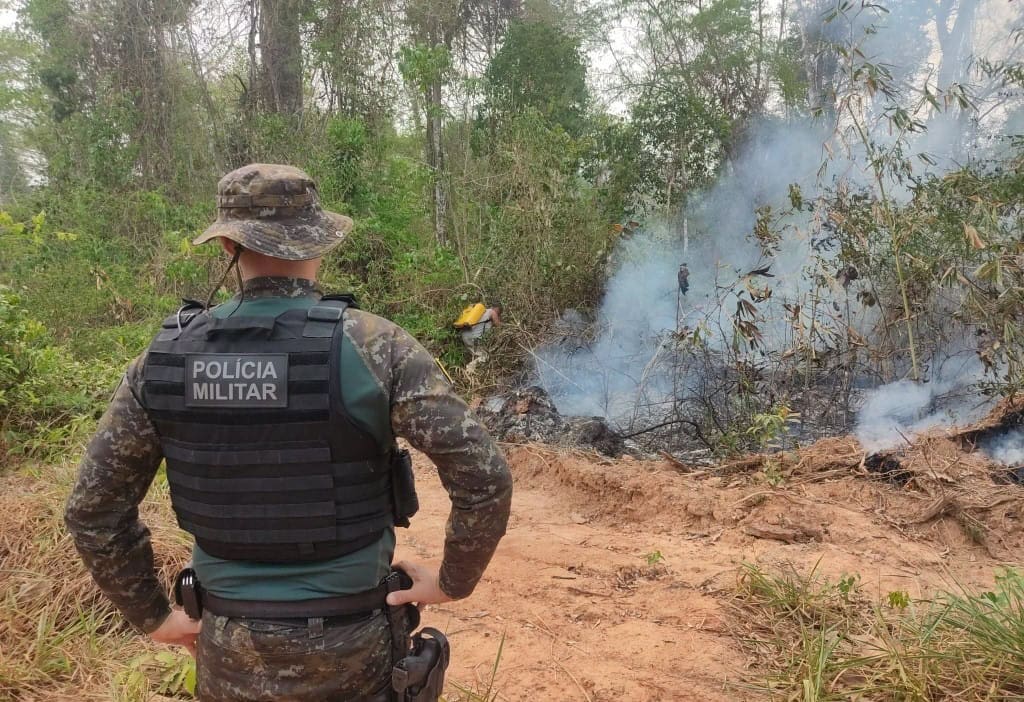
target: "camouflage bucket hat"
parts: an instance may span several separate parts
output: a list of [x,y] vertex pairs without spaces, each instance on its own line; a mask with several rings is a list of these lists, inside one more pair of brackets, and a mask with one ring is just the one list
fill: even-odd
[[320,257],[341,243],[353,227],[353,221],[348,217],[324,210],[320,205],[315,183],[304,171],[290,166],[269,164],[250,164],[227,174],[219,181],[217,198],[218,214],[216,222],[193,242],[196,246],[218,237],[224,237],[240,244],[247,249],[276,258],[288,260],[306,260]]

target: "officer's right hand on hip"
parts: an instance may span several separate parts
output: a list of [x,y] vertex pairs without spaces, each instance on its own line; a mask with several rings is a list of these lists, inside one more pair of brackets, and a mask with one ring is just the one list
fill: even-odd
[[181,608],[175,607],[161,625],[150,634],[151,639],[159,643],[185,646],[194,657],[196,650],[196,641],[202,626],[200,621],[192,620]]
[[409,603],[415,603],[420,608],[428,604],[437,604],[451,601],[454,599],[449,596],[440,588],[438,572],[426,566],[408,561],[400,561],[394,564],[395,568],[403,570],[413,580],[412,588],[391,592],[387,597],[387,603],[392,606],[397,606]]

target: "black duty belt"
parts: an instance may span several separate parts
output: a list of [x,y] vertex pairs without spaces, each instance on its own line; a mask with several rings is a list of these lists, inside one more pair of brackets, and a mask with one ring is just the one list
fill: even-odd
[[373,589],[350,595],[294,601],[239,600],[222,598],[206,591],[202,591],[202,607],[218,616],[257,619],[278,619],[323,618],[362,614],[386,608],[386,596],[389,591],[386,582]]

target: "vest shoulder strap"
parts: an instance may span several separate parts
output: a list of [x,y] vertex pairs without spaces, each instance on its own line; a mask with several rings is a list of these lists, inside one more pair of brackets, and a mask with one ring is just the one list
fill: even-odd
[[307,320],[303,332],[303,338],[328,338],[333,337],[338,324],[343,320],[345,311],[351,307],[358,308],[353,297],[349,295],[331,295],[323,298],[307,311]]
[[177,338],[185,328],[201,314],[206,311],[205,305],[197,301],[188,299],[182,299],[183,304],[176,312],[163,320],[160,338],[163,340],[172,340]]
[[245,331],[257,330],[269,335],[275,328],[277,321],[276,317],[252,317],[248,316],[218,318],[214,317],[209,320],[207,331],[207,337],[220,332]]
[[320,304],[328,303],[345,302],[348,308],[360,309],[360,308],[354,295],[350,293],[343,293],[339,294],[331,294],[325,295],[320,299]]

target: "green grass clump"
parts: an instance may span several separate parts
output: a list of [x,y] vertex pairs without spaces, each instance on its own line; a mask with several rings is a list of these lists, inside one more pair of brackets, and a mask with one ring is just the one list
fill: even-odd
[[805,576],[795,571],[768,573],[756,566],[746,565],[738,591],[738,611],[745,629],[742,639],[767,673],[749,685],[774,699],[819,702],[831,700],[888,700],[906,701],[951,699],[977,701],[1024,700],[1024,576],[1010,568],[997,575],[993,590],[977,594],[960,585],[929,600],[912,601],[906,592],[892,592],[878,603],[869,600],[856,590],[856,579],[844,578],[833,584],[815,570]]
[[486,680],[479,680],[476,685],[465,685],[457,681],[449,681],[449,686],[453,691],[446,694],[442,697],[443,702],[496,702],[500,693],[495,685],[498,670],[503,654],[506,637],[503,632],[493,664]]

